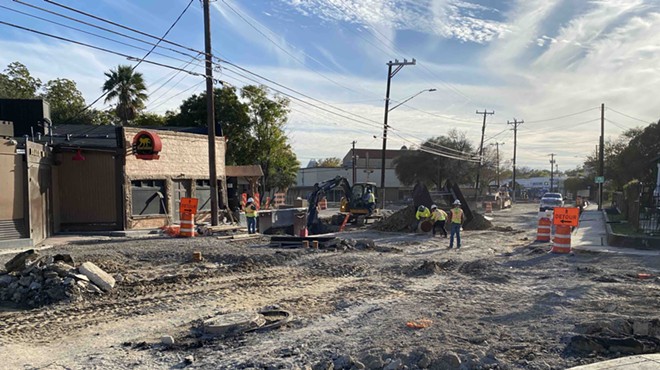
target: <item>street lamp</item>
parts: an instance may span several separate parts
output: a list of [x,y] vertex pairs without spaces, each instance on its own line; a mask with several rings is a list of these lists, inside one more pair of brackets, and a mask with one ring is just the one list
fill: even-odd
[[389,111],[391,111],[402,105],[421,94],[425,92],[433,92],[437,90],[438,89],[432,88],[428,89],[426,89],[422,90],[415,94],[402,101],[398,104],[389,109]]

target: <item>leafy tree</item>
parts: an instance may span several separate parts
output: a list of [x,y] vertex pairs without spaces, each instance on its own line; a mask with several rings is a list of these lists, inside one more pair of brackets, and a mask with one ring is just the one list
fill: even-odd
[[32,77],[27,67],[19,62],[11,62],[4,71],[4,73],[0,73],[0,98],[31,99],[36,98],[42,83],[40,79]]
[[341,167],[342,163],[341,159],[340,159],[336,157],[328,157],[330,158],[319,159],[317,167],[336,168],[337,168]]
[[144,108],[147,97],[146,91],[147,89],[142,74],[135,72],[131,66],[125,65],[119,65],[117,69],[104,73],[107,78],[103,86],[103,91],[107,93],[105,100],[106,103],[116,99],[115,112],[123,124],[127,125],[129,121],[134,119],[139,111]]
[[[394,161],[395,171],[399,180],[405,185],[410,186],[418,181],[427,185],[431,185],[440,186],[446,179],[460,183],[472,183],[476,168],[476,164],[471,162],[443,157],[420,150],[411,150],[404,152]],[[450,148],[465,154],[462,156],[468,156],[474,153],[474,148],[464,133],[452,129],[446,136],[440,136],[431,139],[422,144],[422,149],[427,148],[434,150],[442,150],[448,152],[441,147]]]
[[114,113],[114,112],[107,110],[87,109],[83,114],[87,117],[89,117],[89,121],[85,122],[88,124],[90,123],[94,125],[114,125],[119,124],[118,119]]
[[[624,152],[634,138],[641,134],[642,129],[632,129],[625,132],[617,138],[612,140],[608,139],[605,143],[604,148],[604,170],[607,181],[607,186],[613,190],[620,189],[628,182],[634,178],[638,178],[635,173],[637,170],[634,162],[641,158],[633,154],[634,150],[629,150],[624,156]],[[595,151],[588,156],[584,164],[585,170],[591,179],[600,173],[599,156],[599,152]]]
[[165,125],[166,121],[166,117],[155,113],[139,113],[133,122],[134,125],[142,127],[145,126],[161,126]]
[[70,79],[57,79],[48,81],[44,86],[43,98],[49,103],[51,110],[51,119],[56,124],[66,123],[69,124],[91,124],[91,118],[90,112],[84,112],[86,104],[82,94],[77,88],[76,83]]
[[[256,163],[260,164],[264,174],[264,193],[276,188],[285,188],[295,182],[295,177],[282,179],[281,176],[275,175],[281,172],[289,173],[298,168],[299,164],[288,143],[284,130],[287,120],[289,100],[276,95],[272,99],[268,97],[268,89],[263,86],[251,86],[242,87],[241,97],[246,100],[254,140],[250,148],[251,156]],[[279,181],[275,183],[275,179],[292,181]]]
[[[214,88],[214,99],[216,126],[216,132],[223,135],[227,140],[226,163],[230,165],[252,164],[250,151],[254,140],[252,133],[252,122],[248,115],[248,106],[239,100],[234,87]],[[198,126],[207,127],[206,108],[206,93],[194,95],[183,101],[178,112],[166,112],[166,124],[173,126]]]

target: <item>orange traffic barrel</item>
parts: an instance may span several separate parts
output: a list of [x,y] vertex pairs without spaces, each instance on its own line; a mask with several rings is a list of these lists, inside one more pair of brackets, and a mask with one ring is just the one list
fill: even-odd
[[551,252],[555,253],[559,253],[566,254],[571,252],[571,227],[564,225],[556,225],[555,235],[553,239],[553,244]]
[[185,212],[180,214],[180,230],[179,235],[183,237],[195,237],[195,228],[194,219],[195,215],[192,213]]
[[539,242],[550,242],[551,234],[551,221],[549,218],[543,217],[541,218],[540,218],[538,222],[537,235],[536,241]]
[[491,213],[493,212],[492,203],[493,202],[486,202],[485,204],[486,208],[485,206],[485,212],[487,213]]

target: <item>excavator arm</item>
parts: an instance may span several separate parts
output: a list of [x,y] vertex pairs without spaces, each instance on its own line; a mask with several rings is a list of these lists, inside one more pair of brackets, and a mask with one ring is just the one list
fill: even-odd
[[311,234],[317,234],[320,230],[320,221],[318,217],[318,203],[325,194],[328,191],[338,187],[341,187],[344,192],[346,197],[350,197],[351,191],[351,187],[347,179],[340,176],[338,176],[330,180],[320,183],[314,184],[314,189],[308,198],[307,227]]

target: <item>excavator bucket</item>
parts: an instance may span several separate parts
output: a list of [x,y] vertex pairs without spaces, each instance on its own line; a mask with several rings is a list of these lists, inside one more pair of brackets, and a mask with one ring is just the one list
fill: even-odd
[[[455,200],[459,200],[461,203],[461,207],[464,212],[465,220],[464,224],[469,223],[474,217],[467,201],[463,195],[458,185],[447,180],[440,192],[433,193],[438,197],[442,199],[447,206],[451,206]],[[433,198],[425,185],[418,182],[413,188],[413,201],[415,208],[423,205],[430,208],[430,207],[434,202]]]

